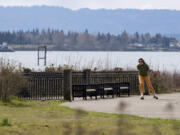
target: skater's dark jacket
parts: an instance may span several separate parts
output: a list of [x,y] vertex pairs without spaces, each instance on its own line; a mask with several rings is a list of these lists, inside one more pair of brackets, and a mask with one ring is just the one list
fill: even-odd
[[144,64],[140,65],[139,63],[137,66],[138,71],[139,69],[139,75],[143,76],[147,76],[148,75],[149,67],[145,62]]

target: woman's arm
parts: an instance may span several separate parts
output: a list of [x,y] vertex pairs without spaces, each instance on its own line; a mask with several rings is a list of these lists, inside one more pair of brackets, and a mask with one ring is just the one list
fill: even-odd
[[139,70],[139,65],[137,65],[137,69]]
[[152,68],[151,70],[147,64],[147,70],[150,74],[151,73],[153,72]]
[[149,67],[146,63],[147,69],[147,71],[150,71]]

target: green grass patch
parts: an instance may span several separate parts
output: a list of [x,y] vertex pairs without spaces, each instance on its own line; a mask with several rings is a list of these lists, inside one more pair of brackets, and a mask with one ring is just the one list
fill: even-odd
[[2,121],[0,123],[0,127],[5,126],[11,126],[11,124],[10,124],[8,119],[6,118],[2,119]]
[[5,103],[0,102],[0,134],[7,135],[33,135],[31,134],[38,135],[98,135],[136,135],[179,135],[180,131],[180,121],[176,120],[156,119],[144,118],[136,116],[130,115],[113,114],[92,112],[88,112],[77,110],[72,109],[60,105],[63,101],[26,101],[14,99],[9,103],[3,104]]

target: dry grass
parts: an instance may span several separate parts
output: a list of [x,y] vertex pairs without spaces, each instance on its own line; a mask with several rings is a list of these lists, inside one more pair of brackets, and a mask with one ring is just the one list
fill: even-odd
[[[0,126],[0,134],[5,135],[33,135],[31,134],[38,135],[123,135],[136,135],[134,134],[141,135],[178,135],[180,132],[180,121],[174,120],[153,119],[149,119],[128,115],[109,114],[92,112],[87,112],[79,110],[75,110],[65,107],[58,105],[63,101],[26,101],[12,100],[12,102],[5,105],[0,101],[0,122],[6,117],[11,125],[9,126]],[[121,112],[126,110],[126,103],[120,103],[119,109]]]

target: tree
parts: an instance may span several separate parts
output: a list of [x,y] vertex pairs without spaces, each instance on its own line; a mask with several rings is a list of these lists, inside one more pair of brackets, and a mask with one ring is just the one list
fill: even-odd
[[129,39],[129,37],[126,31],[124,31],[121,35],[121,41],[120,39],[121,44],[125,45],[124,46],[128,45]]
[[60,47],[60,46],[64,46],[65,40],[65,38],[64,31],[59,32],[59,31],[56,30],[53,35],[52,38],[52,44]]
[[134,39],[135,43],[139,43],[140,39],[139,41],[139,37],[140,37],[138,32],[137,31],[134,35]]
[[12,44],[24,45],[28,44],[29,45],[38,45],[42,44],[47,45],[54,45],[55,50],[56,49],[71,50],[122,50],[127,49],[128,45],[138,43],[144,45],[145,48],[147,45],[151,45],[159,47],[163,47],[168,48],[170,43],[175,43],[179,42],[174,38],[171,38],[163,36],[159,33],[155,34],[157,35],[152,36],[148,33],[140,35],[137,31],[136,33],[130,35],[125,31],[118,35],[113,35],[109,33],[106,33],[108,34],[98,32],[98,34],[90,34],[86,28],[84,32],[80,33],[68,31],[68,33],[66,33],[62,30],[53,30],[49,29],[40,31],[38,29],[34,29],[31,31],[22,31],[22,30],[10,32],[11,31],[4,32],[0,32],[0,44],[4,43],[2,42],[6,42],[9,44],[14,45]]
[[170,39],[165,37],[164,37],[162,39],[162,46],[165,48],[169,48],[170,44]]

